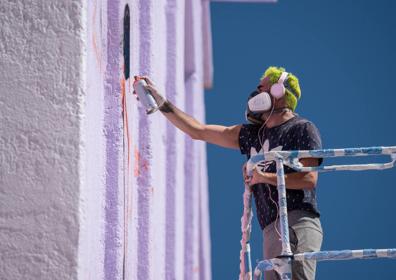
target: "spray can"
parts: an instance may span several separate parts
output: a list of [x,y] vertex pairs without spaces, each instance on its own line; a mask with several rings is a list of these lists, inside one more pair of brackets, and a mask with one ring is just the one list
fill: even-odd
[[150,91],[145,88],[147,84],[145,80],[135,76],[135,80],[133,84],[134,89],[139,98],[139,99],[143,104],[146,109],[146,114],[150,114],[158,110],[158,105],[155,100]]

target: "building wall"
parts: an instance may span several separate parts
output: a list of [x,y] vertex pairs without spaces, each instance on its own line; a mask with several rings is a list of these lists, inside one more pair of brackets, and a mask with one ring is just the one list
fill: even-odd
[[[2,2],[0,9],[1,36],[0,45],[0,124],[0,273],[1,279],[210,279],[210,249],[207,192],[206,151],[203,142],[194,141],[176,129],[158,112],[148,116],[132,94],[133,74],[149,75],[169,100],[201,121],[205,119],[203,90],[204,80],[203,22],[207,14],[203,13],[201,2],[189,0],[115,0],[73,1],[54,3],[18,0]],[[127,4],[129,9],[129,44],[124,43],[128,40],[125,17]]]
[[[205,279],[210,278],[209,226],[208,215],[205,147],[203,143],[194,142],[175,128],[159,113],[148,116],[130,94],[131,81],[126,81],[126,109],[128,117],[128,134],[124,130],[124,135],[130,135],[124,141],[128,147],[130,158],[126,161],[127,171],[127,197],[130,197],[130,212],[127,212],[127,234],[128,238],[127,263],[131,263],[126,272],[131,279],[150,279],[154,278],[167,279]],[[131,68],[137,73],[150,76],[164,95],[180,108],[202,120],[204,120],[203,90],[202,17],[200,8],[201,3],[197,2],[196,12],[191,10],[193,1],[141,1],[137,3],[130,3],[132,21],[137,20],[138,25],[133,25],[131,33]],[[192,34],[192,29],[199,30],[192,39],[185,34]],[[195,49],[191,49],[189,39],[195,45]],[[206,227],[200,228],[200,221]],[[200,243],[200,236],[205,242]]]
[[55,2],[37,1],[1,1],[0,8],[0,182],[0,279],[77,279],[79,227],[79,198],[81,187],[81,174],[79,162],[83,147],[81,142],[80,125],[84,113],[82,108],[85,92],[83,85],[84,73],[82,66],[84,43],[83,7],[80,1]]

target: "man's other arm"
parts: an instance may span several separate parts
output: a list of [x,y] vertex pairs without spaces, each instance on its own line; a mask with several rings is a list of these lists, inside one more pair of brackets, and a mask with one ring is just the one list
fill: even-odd
[[[318,177],[318,172],[314,171],[309,172],[297,172],[293,173],[285,174],[285,181],[287,189],[311,189],[315,188],[317,183]],[[277,186],[277,177],[276,173],[266,173],[260,174],[254,169],[252,178],[247,182],[250,186],[259,183],[265,183]],[[320,161],[316,158],[304,158],[299,160],[304,166],[309,167],[318,166]]]

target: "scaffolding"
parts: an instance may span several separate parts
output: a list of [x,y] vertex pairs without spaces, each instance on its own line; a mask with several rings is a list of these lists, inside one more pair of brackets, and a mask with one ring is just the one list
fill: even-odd
[[[288,166],[298,172],[308,172],[315,171],[319,172],[340,171],[351,171],[380,170],[392,168],[396,161],[396,146],[390,147],[373,147],[357,148],[335,149],[310,150],[298,151],[272,151],[257,155],[251,157],[246,165],[247,175],[251,176],[253,171],[256,167],[264,162],[276,161],[276,167],[279,210],[280,228],[282,249],[278,257],[261,261],[257,264],[253,275],[250,252],[250,240],[252,213],[252,194],[250,188],[245,185],[243,215],[241,220],[242,228],[241,250],[240,257],[240,273],[239,280],[245,280],[260,279],[264,271],[272,270],[276,271],[282,280],[291,280],[292,274],[291,266],[293,261],[299,261],[314,260],[318,261],[384,258],[396,258],[396,249],[370,249],[326,251],[308,252],[293,254],[290,247],[289,234],[284,166]],[[299,160],[302,158],[319,158],[365,156],[379,156],[377,155],[389,156],[391,161],[384,163],[337,165],[308,167],[304,167]],[[247,259],[247,265],[244,263]]]

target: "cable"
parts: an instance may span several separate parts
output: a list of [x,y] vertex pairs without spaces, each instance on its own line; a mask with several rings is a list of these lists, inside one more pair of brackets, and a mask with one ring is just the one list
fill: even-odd
[[[263,140],[265,132],[265,126],[271,117],[274,112],[275,107],[275,103],[272,107],[270,114],[266,120],[263,124],[258,131],[258,137],[260,146],[263,151],[263,153],[265,152],[263,148],[264,144]],[[279,237],[280,239],[281,237],[281,235],[278,229],[276,223],[277,225],[279,214],[279,207],[277,202],[272,198],[271,191],[269,184],[266,184],[266,185],[271,202],[275,204],[276,210],[277,211],[276,218],[274,224],[275,230]],[[257,164],[255,168],[260,175],[262,175],[262,171],[257,168],[258,166]],[[259,132],[262,130],[263,128],[263,130],[262,134]],[[284,110],[285,109],[282,109],[282,113]]]

